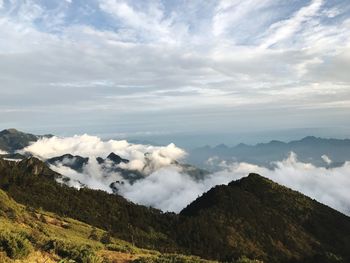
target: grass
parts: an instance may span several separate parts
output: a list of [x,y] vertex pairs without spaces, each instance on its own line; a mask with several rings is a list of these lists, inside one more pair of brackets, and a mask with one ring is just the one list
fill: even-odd
[[111,237],[107,232],[84,223],[73,219],[60,217],[52,213],[46,212],[41,209],[37,210],[20,205],[13,200],[4,192],[0,189],[0,262],[9,263],[34,262],[53,263],[51,262],[68,263],[101,263],[124,262],[207,262],[196,257],[192,257],[174,254],[162,254],[157,251],[138,248],[130,243],[122,240]]

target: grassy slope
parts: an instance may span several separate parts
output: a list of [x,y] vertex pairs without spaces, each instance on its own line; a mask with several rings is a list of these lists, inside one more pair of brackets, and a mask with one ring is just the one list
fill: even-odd
[[162,254],[156,251],[140,249],[125,241],[109,237],[105,231],[93,227],[87,224],[68,218],[60,217],[54,214],[39,210],[30,209],[17,203],[6,195],[6,193],[0,190],[0,262],[82,262],[86,263],[115,262],[207,262],[195,257],[176,255]]

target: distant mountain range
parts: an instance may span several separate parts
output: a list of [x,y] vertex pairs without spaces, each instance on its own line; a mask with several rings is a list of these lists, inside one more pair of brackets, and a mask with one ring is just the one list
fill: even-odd
[[261,143],[254,145],[241,144],[231,147],[222,144],[215,147],[206,146],[194,149],[189,151],[189,155],[187,160],[190,164],[205,166],[210,168],[206,163],[209,158],[217,157],[220,161],[223,160],[241,162],[248,162],[269,167],[272,161],[278,161],[287,158],[291,152],[296,153],[300,161],[314,164],[314,165],[327,167],[340,166],[346,161],[350,160],[350,139],[332,139],[318,138],[313,136],[309,136],[302,139],[289,142],[288,143],[275,140],[267,143]]
[[[308,136],[300,140],[285,142],[274,140],[267,143],[261,143],[254,145],[248,145],[242,143],[232,147],[222,144],[218,145],[214,147],[208,146],[199,147],[188,151],[189,153],[186,161],[190,164],[208,169],[214,168],[207,163],[208,159],[213,157],[219,160],[242,162],[247,162],[268,167],[271,167],[271,162],[281,160],[287,158],[291,152],[296,153],[299,161],[311,163],[318,166],[329,167],[341,166],[345,162],[350,160],[350,139],[332,139],[320,138],[312,136]],[[0,149],[10,154],[8,158],[14,157],[20,158],[19,154],[14,155],[16,151],[25,147],[43,137],[51,137],[54,135],[35,135],[22,132],[15,129],[7,129],[0,132]]]
[[[189,205],[179,214],[165,213],[155,209],[134,204],[116,194],[111,194],[101,191],[83,188],[79,190],[60,184],[55,179],[61,175],[50,170],[45,163],[33,157],[17,162],[0,159],[0,188],[16,201],[27,206],[29,211],[36,209],[44,210],[55,213],[49,217],[59,218],[55,222],[62,223],[62,216],[78,219],[92,226],[107,231],[111,237],[123,239],[144,248],[150,248],[165,252],[192,254],[205,258],[225,262],[260,262],[247,259],[255,259],[265,263],[296,262],[330,262],[350,262],[350,218],[297,192],[277,184],[257,174],[253,174],[227,185],[216,186]],[[27,239],[26,246],[32,241],[36,249],[46,251],[60,243],[38,240],[46,235],[52,238],[53,232],[45,232],[46,225],[39,226],[32,220],[30,226],[37,229],[21,237]],[[0,198],[0,225],[2,218],[17,218],[13,215],[14,203],[11,209],[5,207]],[[178,258],[166,261],[151,259],[136,262],[204,262],[199,259],[184,259]],[[9,252],[8,256],[13,255],[6,242],[0,237],[0,250]],[[60,254],[72,259],[78,252],[70,254],[67,246],[64,250],[57,250]],[[69,232],[56,225],[57,233],[65,233],[66,239]],[[81,229],[75,222],[71,231]],[[52,220],[43,214],[42,220]],[[80,234],[87,236],[86,230],[79,230],[85,232]],[[26,222],[23,216],[21,227]],[[75,242],[83,242],[81,237]],[[76,262],[96,262],[79,260]]]

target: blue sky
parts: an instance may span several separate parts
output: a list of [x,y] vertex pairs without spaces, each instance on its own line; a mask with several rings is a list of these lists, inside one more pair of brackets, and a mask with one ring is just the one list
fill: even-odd
[[293,137],[310,133],[339,137],[349,136],[350,126],[350,2],[337,0],[330,1],[320,0],[304,1],[253,0],[239,1],[233,0],[211,1],[183,0],[179,1],[69,0],[34,1],[0,0],[0,120],[3,128],[14,127],[38,133],[53,133],[67,135],[84,132],[109,136],[145,137],[175,139],[187,134],[196,135],[204,142],[212,135],[225,134],[222,140],[233,135],[242,140],[255,137],[263,138],[262,134],[278,137]]

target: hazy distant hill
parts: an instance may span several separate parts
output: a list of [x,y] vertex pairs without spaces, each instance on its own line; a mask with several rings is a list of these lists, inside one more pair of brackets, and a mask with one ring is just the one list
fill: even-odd
[[[202,165],[210,158],[215,156],[222,160],[227,160],[241,162],[248,162],[260,165],[269,166],[271,161],[277,161],[288,157],[289,153],[293,152],[297,154],[299,160],[303,162],[309,162],[318,166],[337,166],[341,165],[346,161],[350,160],[350,139],[326,139],[309,136],[300,140],[292,141],[287,143],[275,140],[268,143],[261,143],[254,145],[239,144],[233,147],[229,147],[223,144],[214,147],[206,146],[191,150],[187,161],[196,165]],[[321,156],[325,155],[331,159],[333,163],[327,163]]]
[[0,132],[0,149],[10,153],[23,148],[29,145],[30,142],[36,141],[38,140],[38,136],[31,134],[24,133],[16,130],[17,129],[8,129]]
[[43,137],[50,137],[53,135],[35,135],[27,133],[22,132],[15,129],[5,129],[0,132],[0,149],[9,153],[13,153],[17,150],[19,150],[29,145],[31,143],[29,142],[34,142]]
[[[198,255],[205,258],[230,262],[244,256],[261,260],[265,262],[350,262],[350,218],[297,192],[288,189],[258,175],[254,174],[225,186],[217,186],[193,202],[178,215],[171,213],[163,213],[158,210],[134,204],[119,196],[100,191],[83,188],[79,190],[59,184],[54,180],[60,175],[52,171],[42,162],[33,157],[19,162],[12,162],[0,159],[0,187],[17,201],[35,208],[41,208],[59,215],[71,217],[108,231],[114,236],[134,243],[142,247],[155,249],[165,252],[180,252]],[[149,262],[164,262],[162,261],[145,261]],[[175,261],[179,262],[193,262],[191,261]]]

